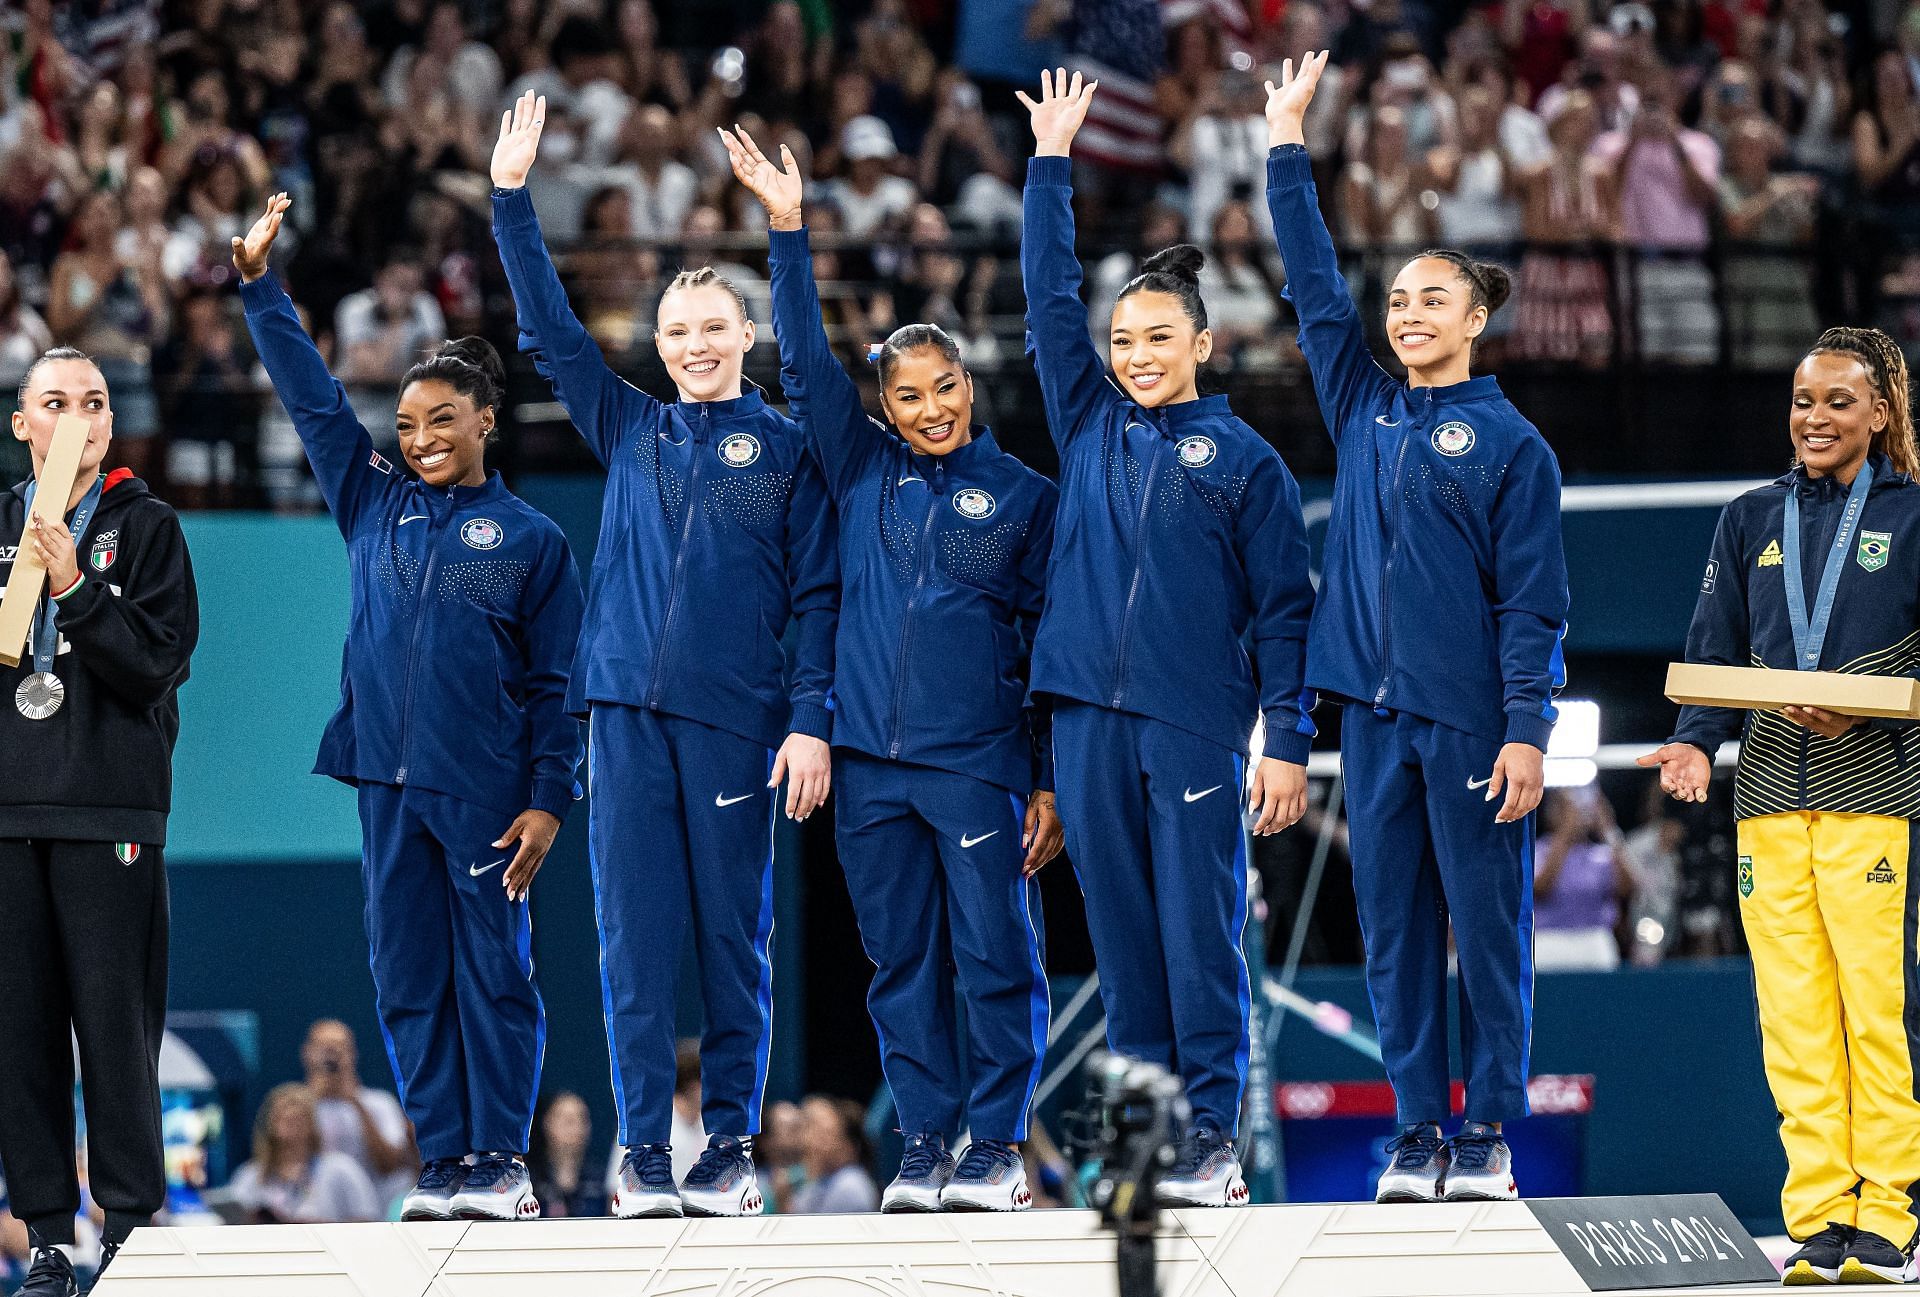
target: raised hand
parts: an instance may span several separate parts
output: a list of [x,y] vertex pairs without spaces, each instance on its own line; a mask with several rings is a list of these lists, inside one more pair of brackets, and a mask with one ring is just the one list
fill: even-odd
[[1050,72],[1043,70],[1041,77],[1041,97],[1037,103],[1022,91],[1016,92],[1018,98],[1029,110],[1032,129],[1037,143],[1036,156],[1067,156],[1073,139],[1085,119],[1097,81],[1083,84],[1082,74],[1076,71],[1069,78],[1065,68]]
[[1269,80],[1265,84],[1268,95],[1265,110],[1269,131],[1269,147],[1285,144],[1304,144],[1304,118],[1329,56],[1329,50],[1303,55],[1296,71],[1293,59],[1284,60],[1279,86]]
[[736,125],[732,131],[720,127],[719,133],[726,147],[734,175],[762,204],[768,213],[770,227],[785,231],[798,230],[802,223],[803,178],[790,149],[784,144],[780,146],[781,166],[776,166],[767,158],[748,132]]
[[1689,743],[1667,743],[1655,751],[1637,758],[1636,764],[1643,768],[1658,768],[1661,789],[1677,800],[1685,802],[1705,802],[1712,773],[1712,765],[1703,750]]
[[503,115],[500,134],[493,153],[490,168],[492,182],[498,189],[513,189],[522,187],[536,157],[547,105],[544,95],[538,97],[529,89]]
[[270,250],[280,228],[284,214],[290,208],[291,200],[287,193],[281,192],[269,199],[265,210],[244,237],[235,235],[231,241],[233,263],[245,282],[253,282],[266,273]]

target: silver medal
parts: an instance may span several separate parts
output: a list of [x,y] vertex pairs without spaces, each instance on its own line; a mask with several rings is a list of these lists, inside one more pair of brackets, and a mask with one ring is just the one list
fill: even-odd
[[28,719],[37,721],[49,718],[59,711],[64,703],[65,687],[58,677],[48,671],[38,671],[26,677],[17,688],[15,700],[17,710]]

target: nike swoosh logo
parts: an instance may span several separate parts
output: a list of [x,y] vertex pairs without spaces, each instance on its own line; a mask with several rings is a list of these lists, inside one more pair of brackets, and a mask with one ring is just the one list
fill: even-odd
[[752,798],[755,794],[751,793],[741,795],[731,798],[727,798],[722,795],[716,794],[715,805],[719,808],[724,808]]
[[410,522],[420,520],[425,520],[428,515],[412,515],[410,516],[403,516],[399,521],[399,525],[403,525]]
[[494,868],[506,863],[506,858],[502,858],[484,867],[470,866],[470,876],[474,877],[478,877],[490,871]]
[[1183,800],[1188,803],[1197,801],[1219,790],[1223,785],[1216,785],[1197,793],[1189,789],[1184,790]]
[[961,848],[966,849],[997,835],[1000,831],[996,830],[976,837],[962,836],[960,842]]
[[1387,427],[1395,427],[1399,426],[1399,421],[1395,420],[1390,420],[1383,416],[1376,416],[1376,421],[1379,425]]
[[1490,776],[1479,780],[1468,779],[1467,786],[1470,791],[1476,791],[1489,785],[1492,777]]
[[924,478],[919,476],[909,475],[898,479],[897,484],[902,486],[912,482],[925,482]]

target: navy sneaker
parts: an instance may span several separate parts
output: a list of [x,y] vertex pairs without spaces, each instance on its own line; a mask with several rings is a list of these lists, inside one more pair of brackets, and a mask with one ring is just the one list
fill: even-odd
[[621,1163],[612,1207],[615,1218],[629,1219],[640,1217],[679,1216],[683,1214],[682,1198],[673,1176],[670,1145],[663,1143],[629,1146]]
[[1403,1127],[1401,1133],[1386,1146],[1389,1162],[1377,1185],[1376,1203],[1438,1202],[1442,1195],[1442,1185],[1448,1163],[1448,1150],[1438,1125],[1431,1123],[1414,1123]]
[[1783,1268],[1782,1283],[1787,1286],[1814,1286],[1838,1283],[1842,1263],[1847,1249],[1854,1239],[1855,1231],[1852,1226],[1829,1222],[1826,1228],[1805,1241],[1800,1248],[1787,1259]]
[[984,1211],[1001,1212],[1026,1210],[1031,1206],[1032,1196],[1026,1181],[1023,1158],[1016,1144],[1000,1140],[973,1139],[952,1173],[952,1178],[940,1192],[940,1205],[950,1211]]
[[1447,1142],[1443,1200],[1451,1202],[1509,1200],[1517,1199],[1517,1185],[1514,1177],[1511,1151],[1502,1134],[1486,1123],[1467,1121],[1457,1135]]
[[32,1254],[33,1262],[23,1284],[17,1291],[16,1297],[80,1297],[78,1281],[72,1266],[66,1255],[58,1247],[35,1244]]
[[1838,1282],[1845,1285],[1866,1284],[1911,1284],[1916,1282],[1917,1274],[1914,1258],[1881,1235],[1863,1230],[1857,1230],[1846,1248],[1838,1274]]
[[758,1189],[751,1140],[716,1134],[710,1137],[708,1148],[689,1171],[681,1188],[680,1197],[687,1214],[702,1216],[739,1216],[759,1214],[763,1207],[763,1197]]
[[947,1149],[942,1136],[931,1131],[908,1138],[897,1175],[883,1193],[881,1211],[886,1212],[933,1212],[942,1209],[942,1192],[955,1175],[955,1159]]
[[1211,1206],[1245,1206],[1251,1200],[1233,1144],[1208,1127],[1195,1127],[1185,1140],[1180,1160],[1168,1175],[1159,1180],[1156,1197],[1159,1206],[1171,1208]]
[[518,1156],[501,1152],[480,1153],[467,1169],[459,1190],[450,1197],[448,1205],[452,1218],[473,1221],[506,1221],[538,1219],[540,1206],[533,1188],[528,1168]]
[[401,1221],[453,1220],[451,1201],[459,1191],[466,1176],[467,1167],[463,1158],[443,1158],[430,1161],[423,1168],[415,1187],[402,1200]]

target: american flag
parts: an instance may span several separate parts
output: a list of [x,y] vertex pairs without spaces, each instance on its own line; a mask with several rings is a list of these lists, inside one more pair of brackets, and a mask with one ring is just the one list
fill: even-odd
[[1244,50],[1251,45],[1251,22],[1241,0],[1075,0],[1068,66],[1101,83],[1076,142],[1076,155],[1090,162],[1132,171],[1157,172],[1163,164],[1165,124],[1156,100],[1155,81],[1165,69],[1166,29],[1188,20],[1201,19],[1218,23],[1227,50]]

